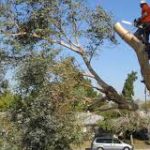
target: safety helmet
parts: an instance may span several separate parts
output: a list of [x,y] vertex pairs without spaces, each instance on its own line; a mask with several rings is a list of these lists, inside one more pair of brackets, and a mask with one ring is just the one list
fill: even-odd
[[141,0],[140,3],[141,4],[147,3],[146,2],[146,0]]

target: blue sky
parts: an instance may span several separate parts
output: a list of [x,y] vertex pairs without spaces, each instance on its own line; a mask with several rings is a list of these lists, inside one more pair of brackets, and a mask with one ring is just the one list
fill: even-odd
[[[112,85],[120,92],[121,92],[124,82],[127,77],[127,74],[131,72],[132,70],[138,72],[138,79],[135,84],[135,98],[138,99],[144,99],[144,85],[140,82],[142,79],[140,71],[140,69],[137,58],[133,49],[123,41],[117,36],[118,42],[119,40],[119,45],[115,46],[107,46],[109,45],[104,46],[104,47],[100,53],[100,55],[95,58],[93,62],[94,67],[101,77],[111,85]],[[89,4],[93,7],[96,5],[100,4],[107,11],[112,13],[116,22],[119,21],[124,20],[131,21],[131,22],[136,18],[140,16],[140,8],[139,6],[140,0],[88,0]],[[136,28],[127,25],[123,25],[124,27],[128,29],[132,32],[135,32]],[[150,3],[150,0],[146,2]]]

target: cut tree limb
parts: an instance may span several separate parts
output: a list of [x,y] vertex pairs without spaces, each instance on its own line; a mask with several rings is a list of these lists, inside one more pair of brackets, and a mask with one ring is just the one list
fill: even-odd
[[148,58],[148,55],[146,51],[146,47],[138,38],[134,36],[134,34],[126,30],[120,23],[116,23],[114,26],[115,31],[116,31],[121,38],[133,48],[136,54],[140,65],[141,71],[141,73],[144,79],[144,82],[148,90],[150,91],[150,66]]

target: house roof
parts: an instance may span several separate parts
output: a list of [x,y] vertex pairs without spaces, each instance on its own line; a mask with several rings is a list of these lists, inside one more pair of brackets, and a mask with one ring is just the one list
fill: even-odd
[[82,121],[84,125],[94,125],[99,121],[101,121],[105,118],[102,116],[98,115],[88,112],[81,112],[77,114],[78,120],[79,118],[81,122]]

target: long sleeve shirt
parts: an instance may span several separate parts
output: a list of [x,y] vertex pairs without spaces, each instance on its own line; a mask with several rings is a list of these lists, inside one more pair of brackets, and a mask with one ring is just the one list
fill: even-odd
[[141,22],[139,23],[150,23],[150,6],[146,3],[144,4],[143,5],[141,11],[142,16],[141,17],[139,21]]

